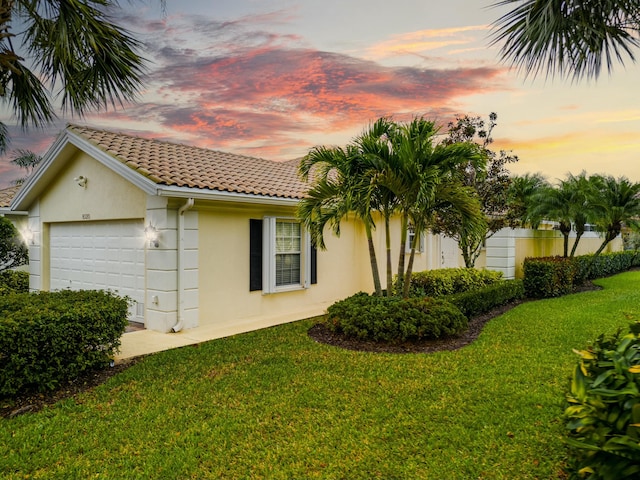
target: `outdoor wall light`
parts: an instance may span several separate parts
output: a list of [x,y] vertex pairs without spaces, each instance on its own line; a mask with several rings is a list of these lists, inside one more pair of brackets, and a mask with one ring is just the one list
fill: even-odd
[[74,180],[80,187],[85,188],[86,188],[87,182],[88,182],[88,178],[84,176],[80,175],[82,176],[75,177]]
[[157,248],[159,247],[159,232],[157,228],[153,225],[149,224],[144,230],[146,240],[148,241],[150,246]]
[[28,245],[35,245],[35,235],[33,231],[29,228],[27,227],[23,229],[20,232],[24,242]]

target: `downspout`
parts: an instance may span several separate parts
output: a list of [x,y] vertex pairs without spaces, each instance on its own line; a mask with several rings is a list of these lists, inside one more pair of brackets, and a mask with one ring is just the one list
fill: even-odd
[[184,304],[183,279],[184,271],[183,267],[184,263],[184,216],[185,212],[193,207],[194,203],[194,198],[189,198],[185,204],[178,210],[178,225],[177,248],[177,323],[171,328],[172,332],[177,332],[181,331],[184,325]]

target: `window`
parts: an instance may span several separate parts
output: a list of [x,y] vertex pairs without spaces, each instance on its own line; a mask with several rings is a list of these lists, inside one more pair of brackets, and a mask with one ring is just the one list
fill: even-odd
[[[415,241],[416,235],[415,229],[413,225],[409,224],[407,228],[407,241],[405,251],[410,252],[413,246]],[[416,245],[416,253],[420,253],[424,251],[424,241],[425,235],[423,231],[419,239],[419,245]]]
[[275,244],[276,248],[275,259],[275,286],[278,287],[288,285],[302,284],[300,276],[301,270],[301,225],[297,222],[276,220]]
[[309,237],[304,230],[299,222],[294,219],[271,217],[266,217],[262,219],[250,219],[250,291],[261,290],[265,293],[269,293],[306,288],[313,284],[317,283],[317,254],[315,249],[311,246]]

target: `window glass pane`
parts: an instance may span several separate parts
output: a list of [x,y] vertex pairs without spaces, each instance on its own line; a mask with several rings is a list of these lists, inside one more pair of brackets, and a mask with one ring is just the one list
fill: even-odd
[[300,274],[301,254],[301,227],[298,222],[290,221],[276,221],[276,269],[275,276],[276,286],[300,284],[301,282]]

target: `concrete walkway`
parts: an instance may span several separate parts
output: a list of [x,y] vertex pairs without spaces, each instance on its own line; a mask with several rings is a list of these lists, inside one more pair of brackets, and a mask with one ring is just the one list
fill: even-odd
[[326,311],[326,307],[317,307],[287,315],[271,316],[262,316],[235,323],[231,325],[210,325],[184,330],[177,333],[165,333],[149,330],[140,330],[122,334],[120,351],[115,358],[116,364],[131,358],[195,344],[282,324],[322,315]]

